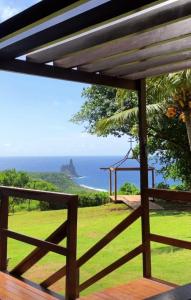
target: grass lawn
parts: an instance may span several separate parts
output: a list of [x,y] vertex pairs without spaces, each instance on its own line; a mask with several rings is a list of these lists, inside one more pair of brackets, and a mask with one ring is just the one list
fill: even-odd
[[[121,205],[108,204],[103,206],[79,209],[78,232],[78,258],[97,241],[122,220],[131,212]],[[191,252],[160,244],[152,243],[152,264],[153,276],[180,284],[191,282]],[[82,282],[123,255],[137,246],[141,243],[140,221],[138,220],[111,243],[82,267],[80,273],[80,281]],[[66,214],[65,210],[40,212],[41,211],[21,212],[9,216],[9,228],[15,231],[39,238],[45,238],[61,224],[65,220]],[[151,213],[151,232],[155,233],[191,241],[191,212],[160,211]],[[103,289],[111,286],[125,283],[131,280],[142,276],[141,255],[133,260],[86,290],[81,294],[88,294],[94,291]],[[66,259],[59,255],[50,253],[44,258],[26,274],[26,277],[40,282],[53,272],[63,266]],[[11,239],[9,241],[9,269],[16,265],[28,253],[34,248],[30,246]],[[64,279],[62,279],[51,288],[56,290],[63,291]]]

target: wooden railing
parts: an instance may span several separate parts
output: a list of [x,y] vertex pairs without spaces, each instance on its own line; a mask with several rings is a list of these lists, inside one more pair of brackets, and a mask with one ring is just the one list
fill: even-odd
[[[24,189],[16,188],[4,187],[0,186],[0,198],[1,202],[0,211],[0,271],[7,272],[7,239],[10,238],[26,243],[30,244],[37,247],[21,262],[10,272],[11,275],[21,279],[20,276],[33,266],[37,262],[50,251],[66,256],[66,264],[65,268],[66,272],[66,276],[65,299],[70,300],[75,300],[78,296],[79,285],[78,278],[78,273],[76,257],[77,224],[77,215],[78,197],[75,195],[70,195],[59,193],[48,192]],[[8,229],[8,217],[9,197],[15,197],[25,199],[31,199],[41,201],[53,201],[59,203],[65,203],[67,208],[67,220],[53,233],[44,241],[15,232]],[[65,237],[67,239],[65,247],[58,245]]]
[[[79,270],[81,267],[95,255],[112,241],[120,234],[132,224],[141,216],[142,212],[142,208],[140,207],[133,212],[108,233],[99,241],[77,260],[77,266]],[[143,249],[142,245],[140,245],[134,249],[120,258],[104,269],[84,282],[79,286],[79,292],[85,289],[115,270],[135,257],[141,253],[142,253]],[[56,272],[40,284],[43,286],[47,288],[66,275],[66,266]]]
[[[176,201],[191,202],[191,192],[180,191],[174,190],[175,191],[163,189],[145,189],[144,192],[147,197],[152,197],[165,200],[168,201]],[[164,244],[172,246],[186,249],[191,250],[191,242],[173,238],[160,235],[151,233],[150,232],[149,237],[150,241]]]

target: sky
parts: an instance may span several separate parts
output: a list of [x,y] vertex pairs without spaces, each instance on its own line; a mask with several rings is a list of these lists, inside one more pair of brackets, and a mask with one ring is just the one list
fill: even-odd
[[[86,133],[83,125],[77,125],[70,122],[72,115],[79,111],[84,100],[81,96],[82,89],[88,85],[80,84],[67,81],[63,81],[19,74],[0,71],[0,156],[70,156],[125,155],[128,149],[128,137],[116,138],[112,136],[105,138],[96,137]],[[39,1],[31,0],[0,0],[0,20],[1,22],[9,17]]]

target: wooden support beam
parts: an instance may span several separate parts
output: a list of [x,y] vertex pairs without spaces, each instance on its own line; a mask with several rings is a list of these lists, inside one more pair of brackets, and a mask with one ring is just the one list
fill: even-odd
[[155,43],[159,43],[165,42],[172,39],[177,39],[182,37],[187,34],[191,34],[191,16],[189,18],[177,21],[174,23],[165,25],[161,27],[155,27],[157,28],[150,27],[150,29],[146,31],[140,32],[120,38],[113,40],[109,42],[69,54],[64,56],[60,59],[56,60],[55,63],[57,66],[61,66],[67,68],[79,66],[96,61],[98,61],[109,56],[120,54],[126,51],[135,51],[135,50],[154,45]]
[[0,234],[2,234],[9,238],[13,239],[36,246],[40,248],[42,248],[48,251],[52,251],[52,252],[66,256],[68,256],[68,252],[67,249],[61,246],[54,244],[50,242],[44,241],[18,233],[7,229],[1,229],[0,232]]
[[[141,14],[137,14],[137,11],[127,14],[120,19],[116,20],[113,23],[112,20],[106,24],[102,26],[98,23],[97,29],[92,31],[91,28],[85,32],[80,32],[75,35],[75,37],[67,39],[67,37],[63,38],[53,45],[35,51],[27,56],[30,61],[42,63],[61,58],[67,54],[72,53],[93,47],[120,38],[145,30],[161,25],[167,22],[171,22],[182,17],[185,17],[191,14],[191,4],[188,0],[180,1],[176,1],[169,3],[163,3],[154,7],[154,3],[152,9],[149,8],[148,10],[143,7],[144,12]],[[123,5],[127,3],[129,5],[131,2],[123,1]],[[132,4],[136,4],[136,1],[132,1]],[[119,2],[118,6],[121,4]],[[144,0],[143,3],[144,6]]]
[[[162,55],[167,56],[183,51],[190,51],[191,47],[191,36],[187,36],[185,37],[183,36],[182,38],[173,40],[167,41],[163,43],[158,43],[151,46],[145,47],[142,49],[136,49],[135,51],[131,51],[123,52],[117,55],[110,56],[99,60],[98,61],[94,61],[88,64],[83,65],[79,69],[83,71],[92,72],[102,71],[114,68],[122,65],[126,65],[134,62],[134,63],[139,61],[140,62],[148,59],[155,58]],[[133,68],[134,64],[132,64]]]
[[191,250],[191,242],[173,238],[159,235],[154,234],[150,234],[150,240],[153,242],[155,242],[164,244],[185,249]]
[[[49,252],[47,249],[40,248],[36,248],[24,259],[11,271],[11,275],[12,274],[16,276],[20,276],[28,270],[41,259]],[[57,244],[63,240],[66,236],[66,230],[67,222],[65,222],[60,226],[44,241],[47,241],[52,243]]]
[[58,67],[47,65],[28,62],[16,59],[9,61],[0,60],[0,70],[26,74],[31,75],[35,75],[50,78],[58,79],[62,80],[66,80],[91,84],[96,84],[115,87],[120,88],[136,90],[137,89],[135,81],[118,78],[107,76],[100,75],[92,72],[92,74],[84,72],[71,69],[66,69]]
[[68,6],[79,1],[75,0],[54,1],[52,0],[44,0],[40,2],[17,14],[9,19],[5,21],[0,24],[0,39],[5,37],[32,24],[39,21],[44,18],[62,9],[62,10]]
[[137,256],[142,253],[143,249],[143,248],[142,244],[131,251],[130,252],[114,262],[110,265],[96,274],[86,281],[81,284],[80,287],[80,291],[81,291],[87,288],[96,282],[109,274],[123,265]]
[[139,136],[140,158],[140,182],[141,196],[142,218],[142,232],[143,254],[143,276],[147,278],[151,278],[151,258],[150,237],[150,233],[149,210],[149,197],[144,193],[144,189],[148,187],[148,169],[147,146],[147,132],[146,109],[146,85],[145,78],[139,81],[138,100],[139,112],[138,117],[139,115]]
[[154,197],[159,199],[163,199],[169,201],[182,201],[191,202],[191,192],[175,190],[168,190],[164,189],[148,188],[150,189],[145,189],[144,192],[148,197]]
[[158,56],[154,58],[143,61],[137,61],[137,62],[133,64],[121,65],[115,68],[107,70],[108,71],[103,72],[104,75],[113,76],[113,75],[118,76],[126,76],[134,73],[143,72],[150,68],[161,67],[166,64],[170,64],[180,62],[186,60],[191,60],[191,51],[189,50],[190,51],[185,51],[178,53],[176,53],[169,55]]
[[78,196],[75,197],[76,202],[69,202],[68,206],[67,227],[67,241],[66,245],[68,253],[66,257],[66,280],[65,295],[65,299],[68,300],[74,300],[78,298],[79,296],[79,275],[77,265],[77,225],[78,203]]
[[[141,216],[142,212],[142,209],[140,206],[122,221],[114,228],[109,232],[99,241],[94,245],[85,253],[78,259],[77,263],[77,267],[79,268],[95,255],[102,249],[107,245],[120,234],[132,224]],[[53,274],[43,282],[42,281],[41,285],[46,288],[52,285],[57,281],[61,279],[62,277],[66,275],[66,268],[65,266],[63,267]]]
[[[100,4],[101,1],[93,8],[81,13],[79,10],[78,14],[73,17],[69,17],[57,24],[39,31],[33,35],[32,33],[27,37],[23,38],[16,42],[13,42],[8,46],[1,50],[1,54],[4,58],[11,59],[23,55],[32,50],[45,44],[64,37],[64,36],[71,35],[90,26],[94,26],[101,22],[104,22],[119,15],[129,12],[129,11],[138,9],[143,6],[156,1],[150,0],[143,0],[129,1],[120,0],[116,1],[105,1]],[[69,0],[59,1],[47,0],[39,3],[36,8],[34,7],[30,8],[19,15],[0,25],[0,31],[5,33],[2,36],[9,34],[28,25],[36,21],[40,21],[44,17],[48,17],[48,15],[67,7],[67,6],[76,2],[78,6],[84,3],[79,3],[82,1],[67,1]],[[60,4],[54,4],[54,2],[60,2]],[[42,10],[42,13],[38,12]]]
[[122,77],[124,78],[132,80],[137,80],[137,79],[160,75],[165,74],[176,72],[186,69],[190,69],[191,67],[191,59],[187,59],[189,60],[180,61],[174,62],[176,63],[171,63],[163,65],[153,68],[151,66],[151,68],[141,72],[139,72],[129,75]]
[[7,237],[3,230],[8,228],[8,215],[9,201],[9,197],[1,192],[0,195],[0,271],[6,271],[7,269]]

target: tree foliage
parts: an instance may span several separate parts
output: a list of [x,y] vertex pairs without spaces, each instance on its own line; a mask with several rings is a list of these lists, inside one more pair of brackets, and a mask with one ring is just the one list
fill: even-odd
[[[189,147],[187,132],[185,123],[181,122],[178,113],[173,118],[169,118],[166,113],[169,106],[174,105],[174,95],[178,89],[191,88],[191,78],[190,71],[185,71],[177,73],[153,78],[147,80],[147,109],[148,131],[148,149],[150,154],[154,154],[160,162],[162,166],[162,171],[165,177],[182,180],[187,189],[191,189],[191,175],[189,171],[191,167],[191,153]],[[126,134],[131,136],[138,140],[138,118],[137,97],[136,93],[123,90],[114,89],[95,86],[91,86],[83,91],[83,97],[85,97],[85,101],[79,113],[73,117],[73,121],[85,123],[85,127],[88,133],[106,136],[112,134],[116,136],[120,136]],[[138,154],[137,147],[134,152]]]

